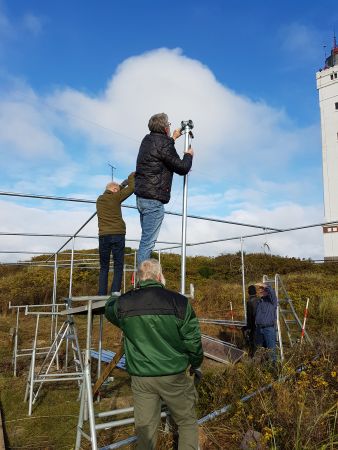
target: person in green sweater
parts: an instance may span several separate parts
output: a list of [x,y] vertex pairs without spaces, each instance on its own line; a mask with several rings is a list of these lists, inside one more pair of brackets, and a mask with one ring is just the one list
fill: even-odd
[[[195,408],[197,397],[192,375],[194,375],[196,380],[200,380],[203,355],[199,322],[191,305],[186,297],[164,287],[165,282],[160,263],[154,259],[148,259],[139,264],[138,273],[140,288],[130,291],[119,297],[112,295],[105,305],[105,317],[124,332],[124,349],[126,357],[126,368],[131,377],[131,387],[133,391],[135,427],[138,439],[137,450],[152,450],[156,448],[158,426],[160,421],[161,399],[165,404],[178,427],[179,437],[178,449],[183,450],[198,450],[198,426]],[[188,368],[191,376],[186,373]]]
[[114,274],[110,293],[120,294],[123,272],[126,226],[122,216],[121,203],[134,193],[134,177],[135,173],[133,171],[121,185],[115,182],[111,182],[107,184],[105,192],[97,198],[96,206],[98,219],[100,267],[98,295],[107,295],[109,266],[110,262],[110,256],[112,253],[114,264]]

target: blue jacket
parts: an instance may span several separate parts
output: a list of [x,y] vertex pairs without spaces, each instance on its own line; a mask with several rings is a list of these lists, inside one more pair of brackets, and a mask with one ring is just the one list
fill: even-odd
[[256,326],[265,326],[263,327],[271,326],[275,326],[276,318],[277,302],[277,298],[274,289],[269,286],[266,287],[267,295],[261,297],[257,303],[255,320]]

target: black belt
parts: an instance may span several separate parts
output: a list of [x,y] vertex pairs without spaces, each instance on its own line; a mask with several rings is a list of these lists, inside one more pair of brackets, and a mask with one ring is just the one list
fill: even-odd
[[263,328],[273,327],[276,325],[273,324],[271,325],[256,325],[256,327]]

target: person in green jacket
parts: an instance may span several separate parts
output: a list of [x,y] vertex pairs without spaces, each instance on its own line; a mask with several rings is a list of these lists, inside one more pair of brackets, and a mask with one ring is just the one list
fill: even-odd
[[109,266],[111,253],[112,254],[114,263],[114,274],[110,292],[114,292],[116,294],[120,294],[123,272],[126,226],[122,216],[121,203],[131,195],[134,191],[134,177],[135,173],[133,171],[121,185],[115,182],[111,182],[107,184],[105,192],[97,198],[96,206],[98,219],[99,237],[100,270],[99,279],[99,286],[98,295],[107,295]]
[[199,380],[201,376],[201,366],[203,355],[199,322],[191,305],[186,297],[164,287],[165,283],[160,263],[154,259],[149,259],[142,262],[138,268],[139,288],[128,292],[120,297],[113,296],[106,302],[105,313],[107,319],[122,330],[124,334],[124,347],[126,358],[126,368],[131,377],[134,406],[135,427],[138,438],[137,450],[150,450],[156,448],[158,426],[160,421],[161,399],[167,407],[171,416],[178,426],[179,438],[179,450],[198,450],[198,427],[195,408],[197,397],[192,376],[186,374],[187,368]]

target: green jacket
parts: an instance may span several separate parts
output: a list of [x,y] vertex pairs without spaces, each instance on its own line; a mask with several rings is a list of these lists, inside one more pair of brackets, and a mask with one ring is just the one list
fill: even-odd
[[133,174],[128,177],[128,186],[123,188],[118,192],[114,193],[108,190],[98,197],[96,204],[97,214],[98,218],[99,236],[119,234],[126,234],[126,228],[125,223],[122,217],[121,203],[131,195],[134,191],[134,185],[135,179]]
[[107,302],[105,310],[106,319],[123,330],[124,334],[124,347],[126,358],[127,371],[132,375],[141,376],[159,376],[170,375],[183,372],[190,365],[195,368],[201,365],[203,358],[203,354],[199,324],[193,309],[187,298],[180,294],[166,289],[159,283],[153,280],[142,282],[139,289],[130,291],[120,297],[111,297]]

